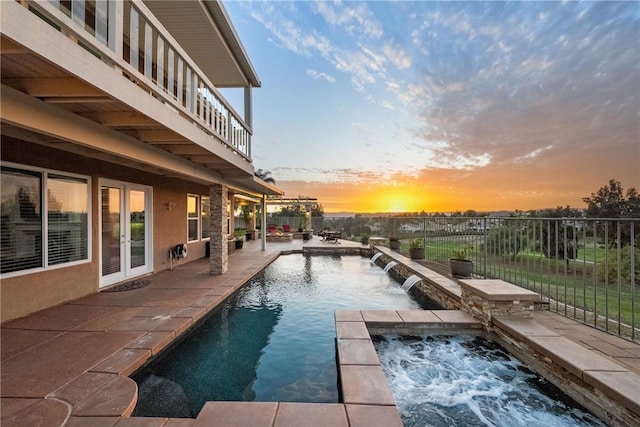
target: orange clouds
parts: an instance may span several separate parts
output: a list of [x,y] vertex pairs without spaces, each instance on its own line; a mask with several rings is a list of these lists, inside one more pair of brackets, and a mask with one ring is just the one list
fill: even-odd
[[590,163],[568,163],[564,165],[553,165],[510,163],[471,170],[427,169],[420,172],[418,176],[397,175],[386,181],[380,175],[380,181],[356,182],[324,182],[278,181],[278,185],[288,196],[301,195],[318,198],[326,213],[345,211],[359,213],[390,212],[443,212],[473,210],[481,211],[542,209],[568,205],[577,208],[585,207],[582,199],[602,186],[611,178],[619,180],[625,188],[632,187],[639,188],[640,174],[631,168],[625,168],[635,161],[635,153],[629,153],[631,160],[620,160],[618,174],[607,177]]

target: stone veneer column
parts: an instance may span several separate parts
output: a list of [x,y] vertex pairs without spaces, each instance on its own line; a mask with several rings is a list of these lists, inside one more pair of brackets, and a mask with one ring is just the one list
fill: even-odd
[[210,255],[209,259],[210,267],[210,274],[215,274],[217,275],[225,273],[228,269],[228,247],[226,227],[227,215],[226,211],[228,196],[228,190],[226,186],[219,184],[214,184],[210,186],[210,201],[211,205],[210,216],[210,228],[211,232],[210,239]]
[[459,281],[461,290],[461,310],[470,314],[481,321],[485,329],[489,332],[493,331],[492,316],[505,315],[533,318],[534,302],[540,300],[539,294],[498,279],[465,279]]

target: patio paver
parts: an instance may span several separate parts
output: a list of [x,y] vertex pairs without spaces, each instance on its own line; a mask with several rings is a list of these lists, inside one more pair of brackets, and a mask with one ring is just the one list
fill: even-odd
[[202,409],[192,427],[227,427],[231,425],[231,419],[238,426],[267,427],[272,427],[278,407],[278,403],[274,402],[207,402]]
[[333,403],[292,403],[284,402],[279,404],[274,425],[274,427],[347,427],[349,426],[344,405]]

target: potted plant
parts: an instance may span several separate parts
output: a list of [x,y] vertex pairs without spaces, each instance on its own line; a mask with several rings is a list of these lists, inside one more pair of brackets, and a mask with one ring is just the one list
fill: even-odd
[[409,250],[410,258],[415,260],[420,259],[425,259],[424,246],[424,240],[417,238],[410,241],[409,246]]
[[473,269],[473,261],[469,259],[469,255],[473,248],[470,244],[466,244],[458,249],[452,251],[452,258],[450,258],[449,263],[451,274],[455,277],[471,277]]
[[367,244],[369,240],[369,234],[364,232],[360,234],[360,240],[362,244]]
[[401,243],[397,235],[391,235],[388,237],[389,243],[389,248],[393,250],[397,250],[400,249]]
[[243,243],[245,239],[246,235],[246,229],[236,229],[234,230],[235,242],[235,249],[240,249],[243,247]]

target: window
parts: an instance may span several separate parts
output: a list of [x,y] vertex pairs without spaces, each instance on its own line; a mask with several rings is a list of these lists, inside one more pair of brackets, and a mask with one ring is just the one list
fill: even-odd
[[208,240],[210,237],[210,198],[207,196],[187,195],[187,218],[188,242],[194,242],[200,240]]
[[199,197],[194,195],[187,195],[187,203],[188,241],[190,242],[199,240],[200,220]]
[[0,183],[2,190],[0,204],[0,255],[1,273],[10,273],[65,264],[89,259],[89,178],[39,170],[30,170],[19,167],[2,166],[0,173]]
[[209,239],[211,230],[210,223],[210,198],[207,196],[201,196],[201,238],[204,240]]
[[87,213],[88,199],[88,190],[86,180],[58,175],[49,174],[47,181],[48,243],[48,265],[52,265],[81,260],[88,258],[88,217]]

